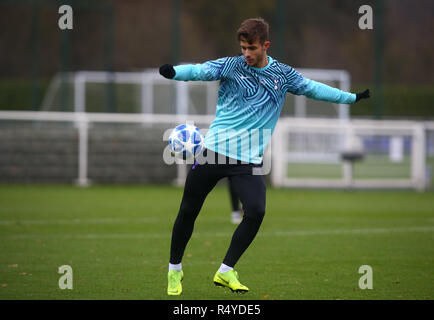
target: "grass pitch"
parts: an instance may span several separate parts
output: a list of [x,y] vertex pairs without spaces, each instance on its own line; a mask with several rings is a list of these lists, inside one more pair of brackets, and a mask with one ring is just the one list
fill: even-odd
[[[250,293],[239,295],[213,285],[212,278],[223,258],[235,227],[230,222],[230,206],[228,190],[224,187],[216,187],[207,199],[197,220],[192,238],[187,248],[183,262],[185,277],[183,283],[184,291],[181,297],[166,296],[168,263],[171,231],[182,195],[182,188],[163,186],[94,186],[87,188],[68,186],[0,186],[0,299],[250,299],[434,299],[434,192],[419,193],[410,191],[315,191],[268,188],[266,216],[257,237],[236,266],[242,283],[250,287]],[[70,265],[73,270],[73,290],[60,290],[58,268],[63,265]],[[360,290],[358,269],[364,264],[373,268],[373,289]]]

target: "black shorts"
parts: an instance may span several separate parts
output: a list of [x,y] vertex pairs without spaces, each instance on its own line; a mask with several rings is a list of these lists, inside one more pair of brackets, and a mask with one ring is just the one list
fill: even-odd
[[263,165],[263,163],[257,164],[244,162],[240,160],[231,158],[208,149],[204,149],[204,150],[195,160],[193,167],[193,169],[198,165],[208,164],[229,165],[233,165],[242,166],[242,168],[261,168]]
[[265,197],[266,189],[263,175],[258,175],[254,173],[256,168],[262,166],[257,164],[245,163],[238,160],[228,158],[206,149],[203,153],[209,158],[211,152],[215,161],[207,162],[201,164],[197,161],[191,168],[187,176],[181,208],[182,209],[184,203],[188,207],[188,211],[198,214],[203,202],[208,194],[215,186],[219,180],[226,177],[230,178],[235,192],[238,194],[246,215],[252,217],[264,215],[265,209]]

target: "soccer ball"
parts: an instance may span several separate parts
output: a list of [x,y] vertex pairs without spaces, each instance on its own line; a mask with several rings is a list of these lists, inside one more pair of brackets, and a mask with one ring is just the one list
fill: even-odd
[[174,128],[171,133],[169,137],[169,148],[172,154],[177,158],[186,160],[198,156],[202,150],[204,146],[204,138],[198,128],[193,125],[189,124],[181,124]]

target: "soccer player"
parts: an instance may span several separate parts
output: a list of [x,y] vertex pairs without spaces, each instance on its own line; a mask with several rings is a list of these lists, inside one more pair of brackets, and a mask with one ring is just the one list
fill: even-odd
[[220,81],[216,111],[216,115],[205,138],[205,150],[206,162],[193,165],[186,178],[183,195],[178,214],[173,227],[170,254],[168,278],[168,295],[178,295],[182,293],[182,281],[184,274],[182,270],[182,260],[186,246],[192,234],[195,221],[206,197],[220,179],[230,177],[243,204],[244,214],[243,219],[234,232],[228,249],[220,267],[215,274],[213,280],[216,285],[230,288],[233,292],[246,293],[249,289],[240,282],[238,274],[233,268],[256,236],[264,217],[266,204],[266,189],[263,176],[255,174],[262,161],[263,151],[269,142],[279,116],[286,94],[304,95],[309,98],[337,103],[350,104],[369,97],[369,89],[357,94],[346,92],[306,78],[291,67],[278,61],[267,55],[270,45],[268,24],[262,18],[252,18],[244,21],[238,30],[237,35],[242,55],[222,58],[200,64],[175,66],[168,64],[160,66],[160,74],[166,78],[181,81]]

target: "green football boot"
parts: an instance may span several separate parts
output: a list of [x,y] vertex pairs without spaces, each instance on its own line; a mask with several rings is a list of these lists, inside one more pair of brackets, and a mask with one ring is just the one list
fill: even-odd
[[214,283],[216,286],[220,286],[229,288],[233,292],[241,293],[245,293],[249,291],[249,289],[245,286],[240,283],[238,279],[239,279],[238,274],[235,270],[231,270],[224,273],[217,271],[214,277]]
[[167,291],[168,295],[180,295],[182,292],[182,286],[181,282],[183,279],[184,274],[182,270],[179,271],[175,270],[170,270],[168,274],[168,289]]

